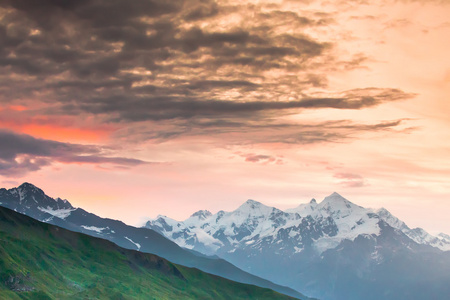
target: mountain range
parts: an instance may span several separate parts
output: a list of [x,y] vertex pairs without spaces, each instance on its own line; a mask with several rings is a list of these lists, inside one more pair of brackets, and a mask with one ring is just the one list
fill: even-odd
[[202,271],[242,283],[256,285],[260,287],[268,288],[293,297],[304,299],[309,299],[299,292],[287,287],[278,285],[242,270],[225,260],[217,257],[210,257],[199,252],[183,248],[151,229],[134,227],[117,220],[103,218],[79,208],[73,207],[69,201],[58,198],[54,199],[48,196],[39,188],[29,183],[24,183],[18,187],[10,189],[0,189],[0,205],[43,222],[52,224],[73,231],[108,240],[123,248],[137,250],[142,252],[155,254],[170,261],[184,266],[197,268]]
[[181,222],[162,216],[148,221],[143,229],[130,226],[120,221],[103,218],[71,205],[69,201],[58,198],[54,199],[32,184],[25,183],[18,187],[10,189],[0,189],[0,206],[4,206],[41,221],[100,238],[109,240],[122,247],[155,254],[184,266],[192,267],[239,282],[265,287],[297,298],[309,299],[297,291],[323,300],[428,299],[446,299],[450,292],[450,237],[444,233],[434,236],[419,228],[410,228],[384,208],[378,209],[365,208],[355,204],[335,192],[319,203],[314,199],[293,209],[283,210],[268,206],[253,200],[248,200],[235,210],[230,212],[220,211],[215,214],[205,210],[198,211],[186,220]]
[[202,272],[196,269],[176,265],[155,255],[121,248],[112,242],[67,230],[57,226],[41,222],[0,206],[0,296],[1,300],[18,299],[49,299],[113,299],[117,300],[134,299],[239,299],[295,299],[270,290],[235,282]]
[[421,228],[412,229],[385,209],[372,209],[359,206],[349,201],[337,193],[333,193],[318,204],[314,199],[309,203],[283,211],[274,207],[270,207],[250,199],[232,212],[219,211],[215,214],[205,210],[198,211],[184,221],[180,222],[164,216],[160,216],[147,222],[145,226],[158,232],[185,248],[191,249],[209,255],[216,255],[251,273],[324,300],[395,299],[446,299],[450,294],[450,236],[443,234],[434,237]]

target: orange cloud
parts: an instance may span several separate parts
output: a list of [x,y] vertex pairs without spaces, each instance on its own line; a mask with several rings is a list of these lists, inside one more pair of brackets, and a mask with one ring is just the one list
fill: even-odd
[[76,128],[70,127],[62,127],[55,125],[47,125],[29,124],[21,127],[21,132],[37,137],[45,139],[51,139],[60,141],[65,142],[71,142],[75,141],[82,142],[96,142],[104,140],[108,137],[111,132],[111,130],[103,128],[95,129]]
[[11,105],[7,107],[9,109],[15,111],[23,111],[27,110],[27,107],[26,107],[22,105]]
[[38,138],[62,141],[62,142],[89,143],[96,143],[105,141],[110,135],[110,134],[118,129],[118,125],[98,124],[98,120],[74,117],[72,116],[48,116],[42,115],[22,105],[11,105],[6,107],[0,107],[0,127],[22,133],[31,135]]
[[63,142],[85,142],[89,143],[96,142],[101,142],[107,139],[112,132],[117,129],[112,126],[102,125],[97,128],[93,127],[76,127],[73,125],[67,124],[58,124],[55,120],[49,121],[46,125],[45,122],[41,124],[35,120],[27,120],[30,122],[15,122],[12,120],[0,120],[0,127],[31,135],[38,138],[56,140]]

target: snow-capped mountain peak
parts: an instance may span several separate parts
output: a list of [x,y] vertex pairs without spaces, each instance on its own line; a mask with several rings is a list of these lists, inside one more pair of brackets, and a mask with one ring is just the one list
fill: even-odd
[[25,182],[18,187],[14,189],[10,189],[18,193],[20,202],[24,201],[24,199],[28,196],[32,196],[34,199],[36,196],[41,197],[45,196],[44,192],[40,189],[29,183]]
[[268,207],[266,206],[260,202],[250,199],[249,199],[243,203],[240,207],[240,208],[238,209],[243,208],[247,209],[245,208],[255,209],[261,207]]
[[63,219],[69,216],[75,209],[67,200],[63,200],[59,198],[54,199],[48,196],[39,188],[29,183],[25,182],[19,186],[8,190],[4,189],[0,189],[0,196],[7,200],[7,205],[5,202],[5,206],[18,212],[24,213],[31,211],[33,215],[42,220],[49,220],[56,217]]
[[249,199],[240,206],[235,210],[231,212],[227,212],[223,213],[221,220],[229,219],[236,223],[241,223],[245,221],[245,220],[249,218],[251,219],[257,217],[265,217],[269,215],[274,208],[265,205],[257,201]]
[[309,215],[311,215],[316,209],[318,204],[316,200],[317,199],[312,198],[310,202],[301,204],[298,206],[294,208],[288,209],[285,210],[286,213],[296,213],[303,217]]
[[356,205],[351,202],[336,192],[333,192],[332,194],[324,198],[324,199],[319,205],[322,207],[328,206],[337,209],[344,207],[348,209]]
[[324,198],[322,202],[318,204],[317,209],[327,213],[331,216],[336,219],[344,218],[350,216],[354,214],[362,214],[366,213],[366,209],[351,202],[339,194],[335,192],[330,195]]
[[402,230],[402,231],[410,229],[408,228],[404,222],[400,220],[396,217],[391,214],[388,210],[384,208],[379,208],[381,209],[376,210],[377,215],[384,221],[388,224],[394,228]]
[[450,243],[450,235],[444,233],[440,233],[436,236],[439,237],[441,239],[448,240]]
[[206,210],[200,210],[198,211],[193,214],[192,214],[190,218],[195,218],[193,217],[200,219],[198,220],[203,220],[213,215],[212,214],[210,211]]
[[275,249],[279,252],[293,254],[300,253],[308,247],[319,254],[327,250],[336,248],[344,240],[354,241],[357,237],[375,238],[381,234],[382,226],[379,222],[383,221],[395,229],[403,232],[417,243],[430,245],[443,250],[450,250],[450,240],[443,236],[438,238],[430,235],[422,230],[411,230],[401,221],[384,208],[377,210],[362,207],[351,202],[342,196],[335,192],[325,198],[319,203],[314,199],[295,208],[283,211],[274,207],[268,206],[254,200],[248,200],[235,210],[230,212],[220,211],[214,215],[207,211],[199,211],[183,222],[179,222],[166,217],[149,221],[145,226],[159,232],[180,245],[205,253],[218,255],[239,249],[247,251],[257,250],[262,251],[267,248]]
[[210,211],[206,210],[199,210],[193,214],[187,219],[183,222],[186,226],[190,227],[194,227],[198,224],[211,217],[212,215],[212,213]]
[[403,222],[393,215],[385,208],[380,209],[376,210],[376,212],[380,219],[384,221],[392,227],[397,229],[401,231],[414,241],[420,244],[426,244],[440,249],[446,251],[450,251],[450,238],[447,234],[447,239],[445,234],[436,236],[430,234],[421,228],[416,228],[412,229]]

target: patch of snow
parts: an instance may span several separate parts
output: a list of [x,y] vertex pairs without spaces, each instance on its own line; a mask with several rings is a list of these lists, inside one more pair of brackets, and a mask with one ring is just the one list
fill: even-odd
[[89,226],[81,225],[81,227],[87,230],[94,231],[100,233],[102,233],[103,230],[107,228],[105,227],[106,228],[101,228],[93,226]]
[[319,239],[315,241],[314,246],[318,253],[322,253],[327,250],[330,249],[336,248],[341,242],[342,240],[342,238],[338,237],[322,237],[324,238],[319,238]]
[[303,251],[304,249],[305,248],[301,248],[294,246],[294,253],[299,253]]
[[135,242],[129,238],[125,236],[125,240],[126,238],[128,240],[136,246],[138,251],[140,250],[141,246],[140,244]]
[[49,207],[45,208],[41,207],[37,207],[40,211],[48,213],[59,218],[64,219],[68,217],[71,213],[71,212],[75,210],[76,209],[63,209],[53,210],[53,209]]
[[53,216],[46,219],[42,220],[42,222],[47,223],[51,221],[54,217]]
[[203,229],[199,228],[196,228],[192,229],[192,231],[196,236],[198,241],[206,246],[214,249],[215,250],[216,250],[222,246],[224,245],[221,241],[217,239],[206,233]]
[[19,203],[23,203],[22,202],[24,198],[24,194],[22,190],[23,189],[18,188],[17,190],[19,195]]
[[194,247],[194,245],[188,244],[187,245],[186,240],[181,237],[177,239],[170,239],[174,242],[179,246],[183,248],[189,249],[193,249]]

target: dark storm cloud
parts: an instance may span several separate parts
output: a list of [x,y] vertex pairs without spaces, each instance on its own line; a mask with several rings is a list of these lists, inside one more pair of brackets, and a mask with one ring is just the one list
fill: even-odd
[[0,130],[0,174],[5,175],[20,176],[32,171],[36,171],[43,167],[51,164],[55,161],[69,163],[111,164],[121,166],[133,166],[148,163],[140,160],[118,157],[108,157],[104,155],[104,149],[97,146],[65,143],[49,140],[35,138],[29,135],[15,133],[10,131]]
[[[296,101],[248,101],[250,102],[211,99],[205,100],[187,96],[175,96],[169,97],[165,96],[153,97],[146,96],[127,98],[126,95],[114,96],[107,98],[93,98],[89,101],[75,105],[62,106],[65,113],[90,112],[97,114],[110,114],[117,120],[135,121],[176,119],[174,118],[188,119],[199,117],[219,118],[224,117],[244,117],[259,120],[266,117],[266,114],[279,114],[282,110],[324,108],[347,109],[360,109],[375,106],[390,101],[408,99],[411,95],[395,89],[365,89],[344,92],[342,97],[318,98],[309,98]],[[258,86],[245,82],[213,82],[209,81],[191,85],[186,88],[191,89],[197,89],[201,86],[217,87],[238,86],[252,89]],[[157,87],[152,87],[146,92],[153,93],[157,92]]]
[[[308,36],[302,29],[328,24],[333,21],[330,15],[311,14],[304,16],[274,7],[264,7],[256,5],[222,6],[215,1],[187,0],[164,1],[160,0],[89,0],[75,1],[53,0],[38,1],[30,0],[2,0],[0,6],[0,102],[7,104],[16,103],[27,105],[30,100],[41,105],[34,112],[44,115],[93,116],[100,122],[114,122],[128,127],[137,122],[156,121],[178,128],[163,128],[151,136],[174,138],[198,130],[207,130],[208,134],[221,133],[224,127],[216,122],[227,122],[227,128],[244,132],[250,131],[254,122],[269,124],[271,119],[309,109],[331,108],[336,109],[363,109],[394,101],[408,99],[413,96],[398,89],[365,88],[326,95],[316,95],[307,91],[312,87],[327,88],[327,77],[324,67],[335,70],[359,67],[366,60],[363,54],[356,54],[351,61],[341,62],[333,56],[333,45]],[[245,16],[240,24],[229,25],[226,20],[233,12]],[[324,133],[315,139],[326,140],[335,133]],[[201,126],[208,123],[213,127]]]

